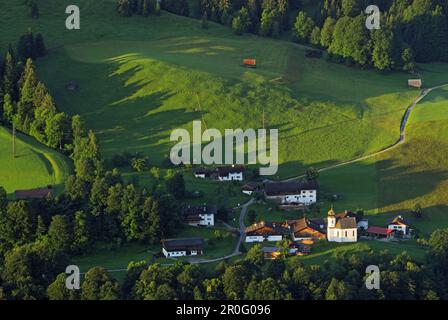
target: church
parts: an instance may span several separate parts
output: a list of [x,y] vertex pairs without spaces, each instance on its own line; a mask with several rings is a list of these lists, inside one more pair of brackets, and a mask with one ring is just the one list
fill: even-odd
[[328,212],[327,223],[327,240],[330,242],[357,242],[357,232],[358,228],[356,218],[354,217],[349,217],[338,215],[337,217],[332,207],[332,209]]

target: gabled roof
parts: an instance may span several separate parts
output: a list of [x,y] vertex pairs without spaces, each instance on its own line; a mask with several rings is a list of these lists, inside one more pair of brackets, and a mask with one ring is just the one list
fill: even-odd
[[191,238],[169,239],[163,239],[162,242],[162,246],[168,251],[173,251],[194,250],[196,249],[201,251],[204,245],[204,240],[201,238],[195,237],[196,238]]
[[389,225],[401,225],[408,226],[410,225],[408,220],[407,220],[401,216],[397,216],[389,222]]
[[393,230],[391,229],[379,227],[373,226],[372,226],[368,228],[366,232],[371,234],[386,235],[387,235],[393,232]]
[[285,228],[282,225],[282,223],[272,222],[273,223],[269,222],[261,221],[263,222],[256,223],[252,225],[247,227],[245,231],[246,235],[254,236],[259,235],[281,235],[285,232]]
[[325,234],[320,230],[320,226],[316,223],[312,221],[305,218],[304,218],[296,220],[292,223],[291,224],[292,231],[295,236],[299,235],[310,234],[308,235],[316,234],[316,233],[323,236]]
[[356,229],[357,227],[357,225],[356,218],[352,217],[349,217],[345,218],[339,218],[336,223],[335,228],[340,229]]
[[17,200],[36,199],[40,199],[45,198],[49,195],[52,195],[52,189],[48,188],[43,188],[39,189],[19,190],[15,190],[15,197]]
[[244,172],[244,167],[242,166],[238,166],[232,165],[234,166],[225,166],[219,167],[217,168],[218,174],[219,176],[224,177],[230,175],[228,174],[236,173],[240,173]]
[[217,207],[213,205],[201,205],[199,206],[189,206],[183,209],[182,214],[184,219],[188,221],[194,221],[199,220],[199,215],[204,214],[217,214]]
[[250,182],[241,187],[242,190],[253,191],[254,191],[258,188],[259,184],[254,182]]
[[296,194],[301,192],[303,190],[318,190],[318,185],[316,181],[310,181],[294,182],[290,182],[273,182],[265,184],[265,192],[267,196],[276,196]]

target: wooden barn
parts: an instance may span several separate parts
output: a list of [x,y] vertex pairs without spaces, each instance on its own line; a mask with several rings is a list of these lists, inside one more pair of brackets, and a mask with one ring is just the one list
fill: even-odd
[[54,191],[50,188],[42,188],[40,189],[19,190],[15,190],[15,199],[18,200],[41,199],[45,198],[48,196],[52,196]]
[[410,88],[414,88],[421,89],[423,86],[422,80],[420,79],[409,79],[408,81],[408,85]]
[[257,67],[257,63],[256,59],[244,59],[243,62],[243,66],[250,68],[255,68]]

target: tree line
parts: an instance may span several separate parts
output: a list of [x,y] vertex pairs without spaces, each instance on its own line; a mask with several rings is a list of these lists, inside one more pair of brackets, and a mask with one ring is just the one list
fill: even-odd
[[[299,12],[294,25],[294,37],[296,41],[327,50],[329,56],[332,60],[362,67],[373,67],[379,70],[395,70],[414,71],[415,62],[448,61],[448,7],[446,1],[434,0],[398,0],[390,1],[378,0],[374,1],[360,0],[344,0],[336,1],[326,0],[320,2],[320,9],[313,17],[303,11]],[[369,31],[365,26],[366,18],[364,11],[368,5],[378,5],[381,11],[380,22],[381,29]]]
[[[448,61],[448,3],[442,0],[322,0],[311,2],[307,0],[203,0],[181,1],[164,0],[160,2],[148,0],[148,8],[154,8],[154,3],[161,4],[162,9],[178,14],[202,19],[201,24],[203,28],[208,28],[208,20],[229,26],[238,35],[248,32],[270,37],[278,37],[291,32],[293,41],[326,50],[330,60],[364,68],[372,67],[382,71],[395,70],[414,71],[416,62]],[[381,11],[380,19],[381,30],[368,30],[365,25],[367,16],[364,10],[370,5],[377,5]],[[124,15],[130,15],[134,12],[141,12],[143,0],[119,0],[118,11]],[[311,14],[301,8],[312,5],[318,8]]]
[[[168,266],[163,266],[157,263],[149,264],[144,261],[132,262],[128,265],[124,281],[120,285],[103,267],[94,267],[87,272],[79,290],[68,290],[65,285],[66,274],[62,273],[54,277],[52,282],[42,289],[42,293],[45,298],[53,300],[108,300],[123,299],[146,300],[171,300],[175,299],[200,300],[246,299],[251,300],[278,300],[282,299],[313,300],[347,300],[351,299],[364,300],[439,300],[448,298],[448,229],[435,231],[427,241],[428,255],[423,263],[417,262],[405,252],[394,256],[385,251],[377,252],[370,250],[363,250],[355,253],[344,251],[320,265],[305,265],[298,258],[293,258],[287,263],[283,260],[265,260],[259,244],[250,249],[244,257],[231,264],[224,261],[219,263],[214,270],[206,270],[199,266],[180,261]],[[26,246],[8,253],[3,273],[3,281],[16,281],[18,274],[24,273],[29,264],[22,265],[18,270],[18,263],[13,258],[20,250],[27,251]],[[366,268],[370,265],[377,265],[380,271],[380,290],[368,290],[365,284],[367,279]],[[4,289],[0,293],[0,297],[9,298],[9,293]],[[53,266],[44,266],[50,269],[39,269],[35,271],[51,270]]]

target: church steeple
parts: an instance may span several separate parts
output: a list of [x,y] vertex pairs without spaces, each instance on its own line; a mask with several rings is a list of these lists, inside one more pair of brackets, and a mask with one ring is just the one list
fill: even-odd
[[336,224],[336,216],[333,207],[333,205],[328,213],[327,224],[327,229],[332,228],[334,228]]
[[328,216],[330,217],[331,216],[335,216],[335,214],[334,209],[332,204],[330,211],[329,209]]

